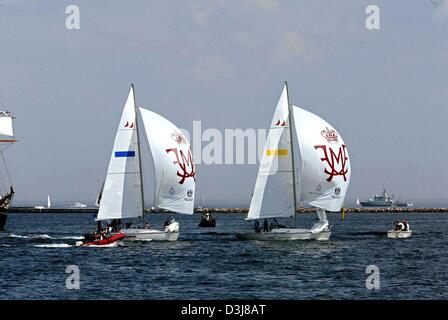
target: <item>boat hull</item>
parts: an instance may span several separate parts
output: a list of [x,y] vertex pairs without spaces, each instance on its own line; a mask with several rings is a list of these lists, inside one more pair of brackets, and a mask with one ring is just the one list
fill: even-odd
[[270,232],[250,233],[244,233],[236,235],[237,239],[242,240],[270,241],[283,241],[306,240],[310,240],[325,241],[329,240],[332,231],[323,231],[314,233],[307,229],[289,229],[285,228],[283,229],[275,229]]
[[210,228],[216,227],[216,221],[215,219],[209,220],[202,219],[198,225],[200,227],[212,227]]
[[389,238],[395,238],[393,239],[400,238],[408,238],[412,236],[412,230],[406,231],[401,231],[391,230],[387,232],[388,239]]
[[5,226],[7,221],[8,215],[7,211],[4,209],[0,209],[0,230],[3,230]]
[[177,241],[179,236],[179,232],[172,232],[163,230],[153,229],[144,229],[126,228],[121,230],[126,236],[125,241]]
[[119,233],[115,234],[100,240],[91,241],[87,242],[79,242],[75,245],[82,246],[93,246],[91,247],[104,246],[111,247],[116,246],[120,243],[119,242],[125,238],[125,235],[122,233]]

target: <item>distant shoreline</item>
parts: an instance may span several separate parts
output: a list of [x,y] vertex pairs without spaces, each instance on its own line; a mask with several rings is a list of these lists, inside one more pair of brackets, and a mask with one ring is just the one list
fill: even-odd
[[[448,213],[448,208],[426,208],[404,207],[361,207],[357,208],[345,208],[345,214],[356,213]],[[51,208],[37,209],[33,207],[12,207],[7,211],[10,213],[97,213],[99,208]],[[196,209],[195,213],[231,214],[239,213],[243,214],[248,213],[248,208],[232,208],[210,208]],[[315,213],[317,209],[313,208],[298,208],[296,213]],[[161,210],[144,209],[147,213],[171,213]]]

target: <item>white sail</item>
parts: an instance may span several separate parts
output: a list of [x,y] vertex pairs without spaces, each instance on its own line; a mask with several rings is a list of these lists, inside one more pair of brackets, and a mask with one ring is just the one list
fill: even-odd
[[294,213],[293,176],[291,150],[291,139],[289,125],[289,112],[287,88],[285,85],[274,114],[261,160],[258,174],[251,202],[247,220],[264,218],[285,217],[292,217]]
[[[155,207],[179,213],[188,214],[193,214],[195,191],[195,167],[192,158],[189,142],[180,129],[168,120],[157,114],[143,108],[138,108],[143,122],[154,165],[155,186],[154,191],[154,205]],[[144,168],[148,168],[145,164]]]
[[301,202],[307,204],[329,211],[340,211],[344,201],[350,180],[351,168],[348,151],[342,138],[336,130],[327,122],[320,117],[293,105],[294,123],[298,139],[302,165],[301,172],[299,175],[299,185],[301,197]]
[[107,176],[105,181],[99,210],[97,220],[104,220],[141,217],[143,213],[140,170],[138,150],[138,140],[136,126],[136,118],[134,96],[133,88],[131,87],[122,115],[116,136],[108,168]]
[[48,194],[47,199],[47,208],[51,208],[51,206],[52,206],[50,197]]
[[8,113],[4,111],[0,111],[0,137],[7,138],[12,138],[14,137],[13,126],[13,117],[11,117]]

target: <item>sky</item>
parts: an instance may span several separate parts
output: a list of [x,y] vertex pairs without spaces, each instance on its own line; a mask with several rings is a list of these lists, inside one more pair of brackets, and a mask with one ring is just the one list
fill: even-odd
[[[352,176],[347,199],[368,198],[385,187],[404,199],[448,199],[448,152],[447,147],[448,89],[448,2],[443,0],[367,1],[196,0],[174,1],[60,1],[0,0],[0,107],[14,113],[16,138],[21,141],[4,152],[16,191],[16,203],[46,203],[47,194],[51,195],[54,203],[75,201],[94,202],[104,179],[115,135],[130,83],[135,83],[136,103],[164,116],[180,127],[191,131],[193,121],[201,121],[202,129],[265,128],[269,125],[284,82],[288,80],[291,102],[324,118],[334,126],[344,138],[351,156]],[[198,189],[207,204],[248,204],[254,185],[259,165],[197,165]],[[367,5],[376,5],[380,10],[380,30],[368,30],[365,25]],[[80,30],[66,29],[66,7],[75,4],[80,9]]]

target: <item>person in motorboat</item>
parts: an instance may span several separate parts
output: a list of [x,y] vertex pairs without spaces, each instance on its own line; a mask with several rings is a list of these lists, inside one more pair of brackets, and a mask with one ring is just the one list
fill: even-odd
[[405,223],[404,225],[403,221],[396,221],[395,224],[395,231],[405,231]]
[[403,219],[403,222],[402,222],[404,226],[404,231],[409,231],[409,224],[407,220],[405,219]]

